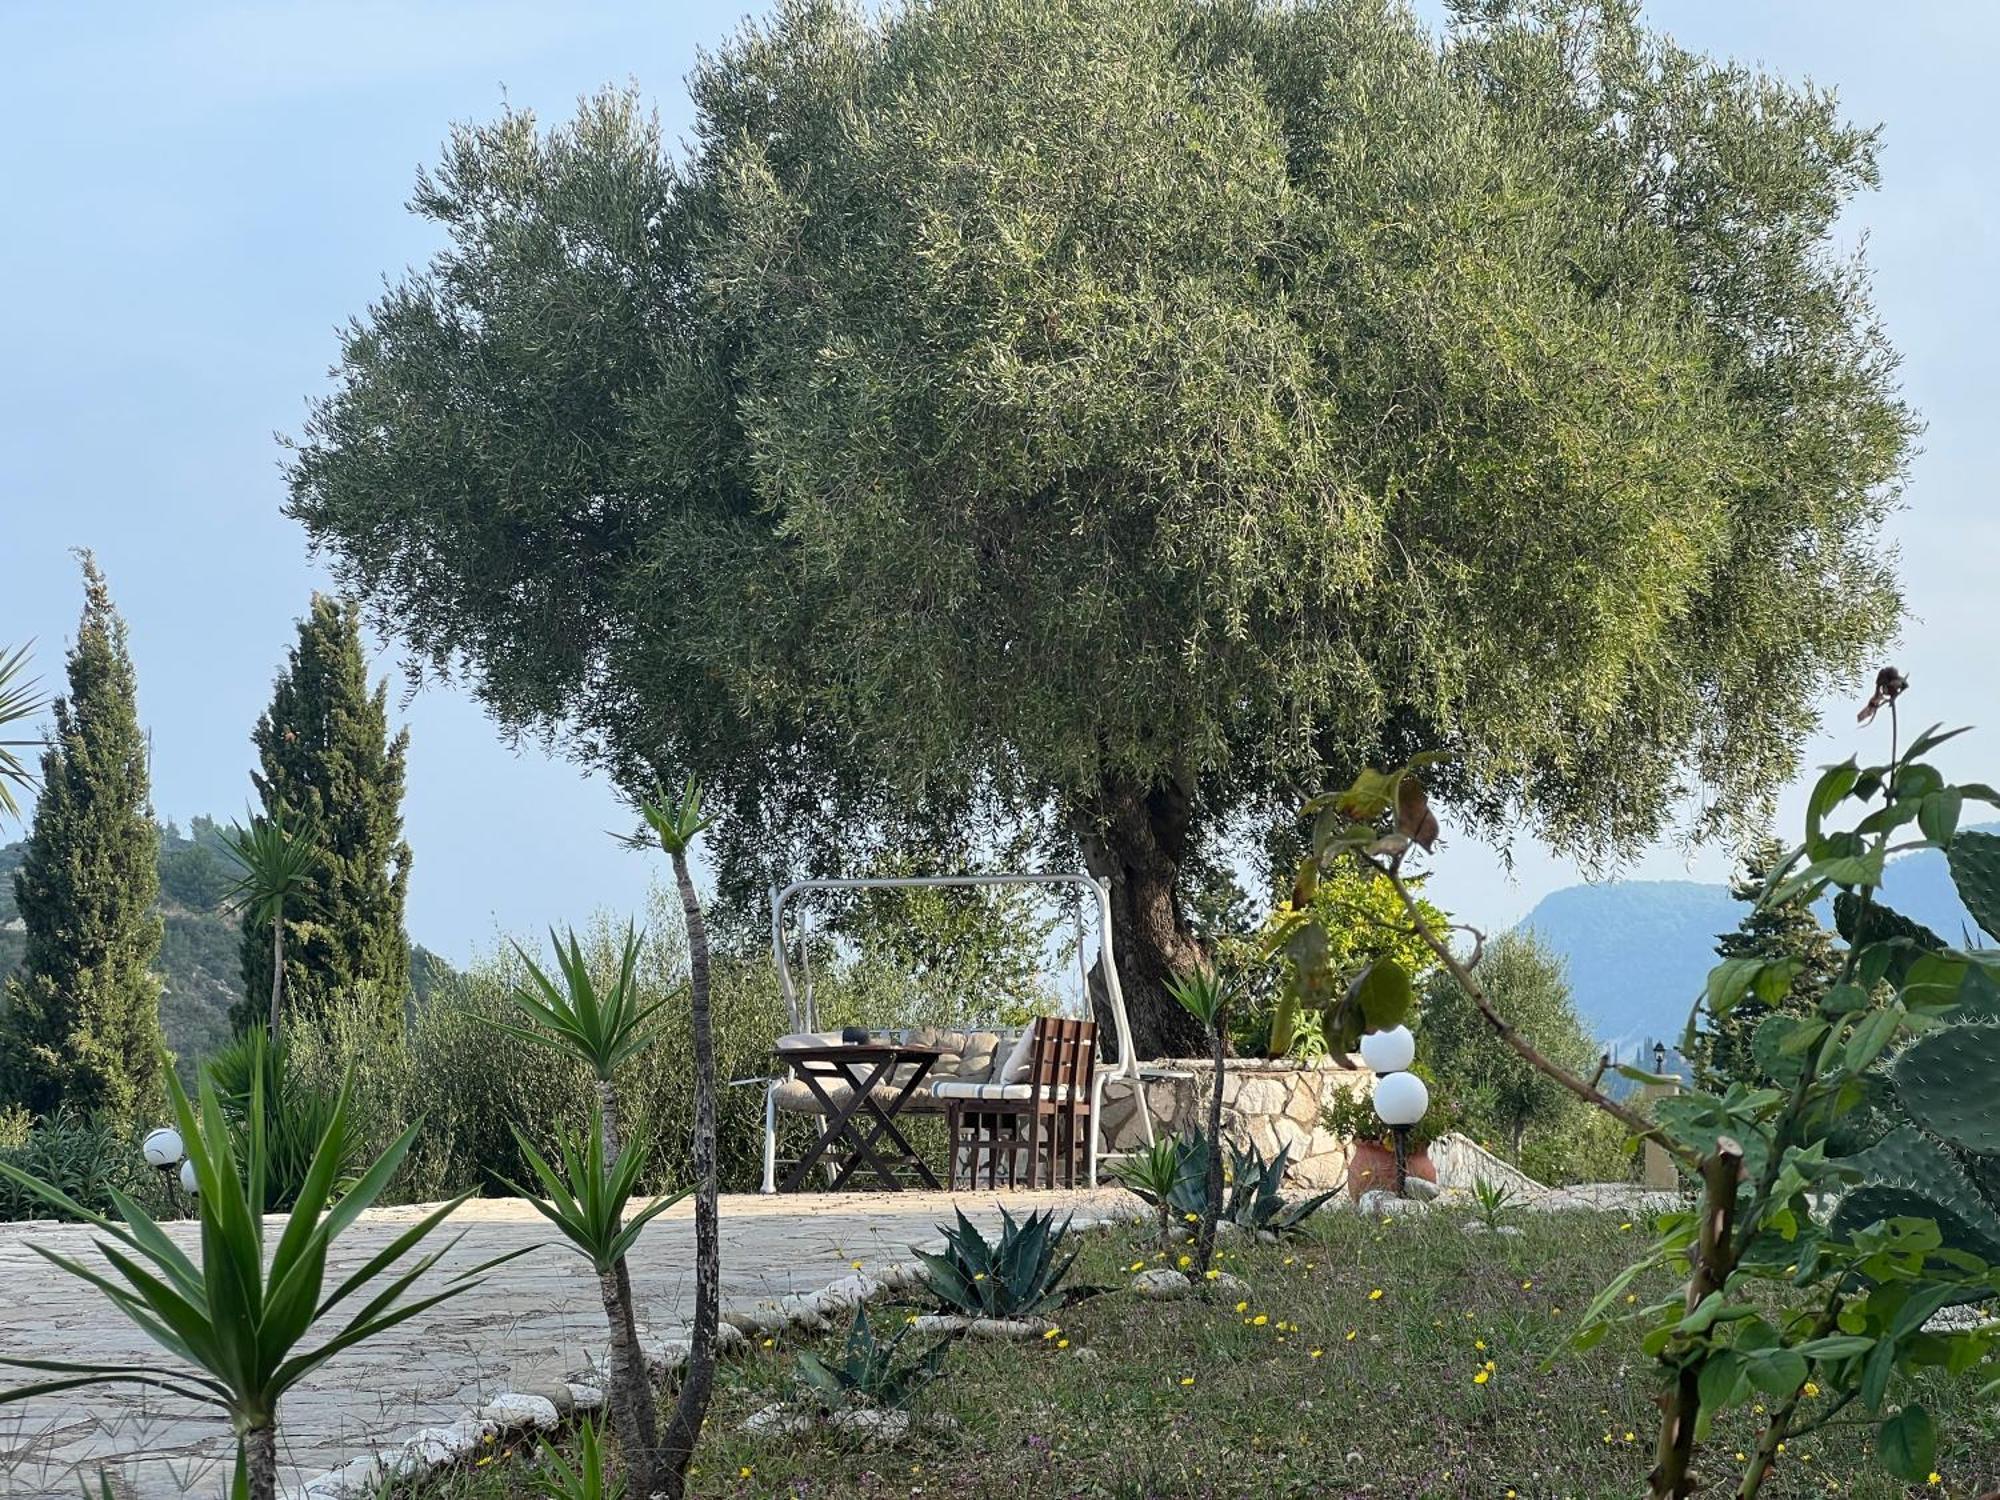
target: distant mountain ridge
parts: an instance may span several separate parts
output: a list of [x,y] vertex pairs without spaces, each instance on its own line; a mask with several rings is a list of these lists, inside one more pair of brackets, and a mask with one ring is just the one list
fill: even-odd
[[[1677,1038],[1715,960],[1716,937],[1736,928],[1747,908],[1731,897],[1726,884],[1689,881],[1614,881],[1565,887],[1544,897],[1518,926],[1533,931],[1567,960],[1577,1008],[1600,1040],[1629,1056],[1652,1038]],[[1956,892],[1943,854],[1926,849],[1890,862],[1882,891],[1883,902],[1955,943],[1977,930]],[[1831,912],[1821,909],[1821,920],[1831,927]],[[1987,825],[1977,831],[2000,832],[2000,825]]]

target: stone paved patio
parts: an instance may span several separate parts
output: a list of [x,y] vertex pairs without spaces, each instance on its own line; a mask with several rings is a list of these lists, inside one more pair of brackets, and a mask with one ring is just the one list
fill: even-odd
[[[563,1377],[588,1368],[604,1332],[595,1279],[579,1256],[558,1242],[497,1270],[484,1287],[409,1321],[377,1342],[340,1354],[290,1397],[283,1411],[282,1483],[287,1485],[377,1448],[392,1448],[419,1427],[451,1421],[493,1394]],[[225,1493],[234,1443],[226,1423],[179,1399],[110,1389],[0,1407],[0,1496],[77,1496],[81,1479],[107,1469],[122,1494],[144,1499]],[[956,1204],[983,1224],[997,1224],[999,1201],[1015,1208],[1108,1205],[1117,1193],[959,1194],[732,1196],[722,1204],[724,1310],[824,1285],[849,1273],[855,1260],[871,1271],[910,1260],[910,1243],[930,1240]],[[94,1263],[86,1228],[41,1224],[0,1226],[0,1349],[52,1357],[138,1363],[155,1359],[150,1342],[94,1292],[31,1252],[33,1243]],[[684,1202],[654,1221],[634,1253],[633,1276],[650,1342],[683,1332],[692,1304],[692,1205]],[[555,1231],[522,1202],[477,1199],[452,1218],[465,1237],[441,1266],[471,1264],[522,1245],[549,1242]],[[338,1247],[333,1270],[358,1265],[421,1211],[401,1207],[366,1213]],[[195,1242],[190,1224],[177,1231],[183,1246]]]

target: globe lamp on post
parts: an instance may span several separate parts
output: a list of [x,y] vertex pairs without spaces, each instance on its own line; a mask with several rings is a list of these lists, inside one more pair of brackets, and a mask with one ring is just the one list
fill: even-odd
[[1373,1091],[1373,1103],[1377,1114],[1391,1129],[1395,1139],[1396,1191],[1400,1198],[1407,1193],[1407,1146],[1410,1129],[1422,1119],[1429,1106],[1428,1090],[1422,1079],[1410,1072],[1397,1071],[1378,1078]]
[[180,1184],[191,1193],[192,1165],[186,1161],[185,1143],[179,1132],[171,1127],[161,1127],[150,1132],[141,1143],[142,1154],[148,1165],[161,1173],[166,1184],[168,1197],[178,1211],[180,1204],[174,1192],[176,1168]]

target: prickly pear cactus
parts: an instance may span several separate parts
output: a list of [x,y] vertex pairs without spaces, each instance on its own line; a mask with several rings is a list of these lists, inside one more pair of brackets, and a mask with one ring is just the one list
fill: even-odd
[[1954,1147],[1977,1156],[2000,1155],[2000,1024],[1950,1024],[1913,1042],[1898,1055],[1891,1069],[1896,1095],[1912,1119],[1932,1135]]
[[1962,831],[1954,838],[1948,851],[1949,868],[1961,900],[1979,927],[1990,940],[2000,941],[2000,835]]
[[1935,1218],[1947,1242],[1989,1260],[2000,1260],[2000,1214],[1954,1155],[1906,1124],[1867,1149],[1847,1158],[1847,1164],[1864,1173],[1864,1183],[1845,1194],[1832,1221],[1836,1232],[1848,1233],[1884,1218],[1903,1216]]
[[[1834,1215],[1834,1227],[1850,1231],[1884,1218],[1905,1215],[1935,1218],[1951,1245],[2000,1262],[2000,981],[1984,965],[1973,965],[1944,1024],[1907,1045],[1875,1078],[1887,1077],[1890,1109],[1910,1122],[1844,1160],[1863,1174],[1862,1182],[1844,1195]],[[2000,939],[2000,836],[1960,831],[1947,849],[1949,868],[1962,901],[1988,939]],[[1948,946],[1935,934],[1883,907],[1860,904],[1843,894],[1847,909],[1835,911],[1842,934],[1851,942],[1906,938],[1909,956],[1898,968]]]

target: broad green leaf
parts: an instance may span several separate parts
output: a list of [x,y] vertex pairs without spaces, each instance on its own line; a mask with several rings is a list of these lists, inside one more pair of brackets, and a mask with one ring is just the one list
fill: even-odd
[[1913,1484],[1926,1484],[1933,1470],[1936,1454],[1936,1434],[1931,1418],[1923,1405],[1912,1403],[1884,1421],[1879,1431],[1877,1451],[1883,1467],[1892,1475]]

